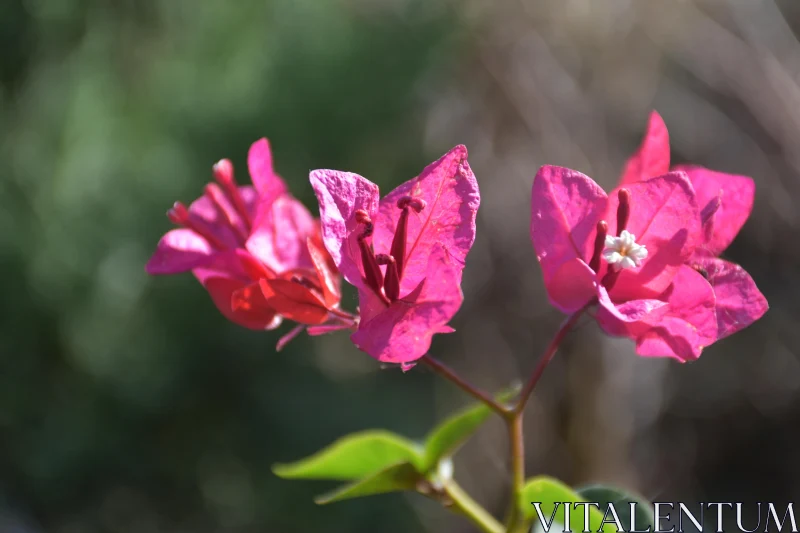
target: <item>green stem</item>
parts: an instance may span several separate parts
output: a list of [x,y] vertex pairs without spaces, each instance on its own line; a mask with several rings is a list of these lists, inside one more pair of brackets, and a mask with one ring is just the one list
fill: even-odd
[[422,362],[472,396],[485,404],[502,417],[507,425],[511,451],[512,486],[511,491],[512,503],[505,527],[494,518],[457,485],[454,481],[450,481],[444,490],[454,503],[454,507],[473,521],[486,533],[517,533],[527,528],[517,506],[525,483],[525,459],[523,421],[523,411],[545,369],[553,358],[564,338],[592,302],[584,307],[574,313],[564,321],[543,354],[514,406],[510,408],[501,404],[489,395],[462,379],[450,368],[428,355],[421,358]]
[[566,335],[576,323],[588,306],[588,305],[570,316],[564,321],[543,354],[522,392],[517,402],[506,417],[508,428],[511,452],[512,482],[512,509],[508,516],[506,527],[506,533],[515,533],[518,528],[524,527],[518,507],[518,503],[525,483],[525,457],[523,423],[523,412],[526,404],[545,369],[554,356]]
[[453,501],[453,508],[460,512],[481,528],[484,533],[505,533],[503,525],[499,522],[479,504],[468,495],[453,479],[447,482],[444,488],[446,494]]
[[511,492],[512,504],[512,508],[509,514],[505,530],[509,533],[513,533],[516,529],[521,517],[518,507],[519,499],[525,483],[525,457],[524,442],[523,421],[522,412],[515,411],[507,422],[511,452],[512,488]]

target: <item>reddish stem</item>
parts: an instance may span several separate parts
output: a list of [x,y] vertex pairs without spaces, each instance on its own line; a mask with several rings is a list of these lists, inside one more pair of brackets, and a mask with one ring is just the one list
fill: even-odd
[[439,361],[426,354],[420,361],[428,366],[436,372],[452,382],[467,393],[485,404],[501,416],[507,418],[510,411],[508,408],[502,405],[489,395],[469,383],[460,377],[451,369]]
[[588,307],[587,305],[568,317],[562,324],[543,354],[523,390],[517,403],[512,410],[514,413],[521,413],[525,406],[535,387],[547,366],[554,356],[565,336],[574,325]]

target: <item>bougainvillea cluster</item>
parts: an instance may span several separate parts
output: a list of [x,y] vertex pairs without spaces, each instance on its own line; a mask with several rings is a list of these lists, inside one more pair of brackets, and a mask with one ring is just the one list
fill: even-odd
[[[215,182],[206,186],[203,195],[188,207],[177,202],[167,215],[178,228],[164,234],[146,268],[153,275],[192,271],[225,317],[247,328],[273,330],[284,320],[297,324],[280,340],[279,347],[305,329],[312,335],[347,329],[355,346],[380,361],[409,367],[428,352],[433,335],[455,331],[448,325],[462,303],[461,278],[476,232],[476,217],[480,202],[478,183],[468,163],[466,147],[459,145],[382,198],[376,185],[358,174],[333,170],[313,170],[309,178],[319,204],[319,220],[291,195],[273,168],[269,143],[263,138],[252,145],[247,162],[253,186],[238,186],[229,160],[222,160],[213,167]],[[559,310],[569,315],[589,311],[606,334],[631,338],[641,356],[671,357],[683,361],[697,359],[704,348],[752,323],[766,312],[768,303],[744,269],[719,257],[740,230],[752,210],[755,189],[753,179],[692,166],[670,167],[669,137],[663,119],[653,111],[643,143],[626,164],[617,188],[608,193],[582,172],[546,165],[533,177],[530,232],[549,300]],[[357,312],[341,310],[340,277],[357,288]]]

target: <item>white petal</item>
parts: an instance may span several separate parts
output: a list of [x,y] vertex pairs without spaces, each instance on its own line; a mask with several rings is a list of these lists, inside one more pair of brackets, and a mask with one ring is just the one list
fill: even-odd
[[645,259],[648,255],[647,249],[643,246],[639,246],[630,250],[628,255],[634,259],[637,263]]
[[607,235],[605,239],[605,247],[607,248],[611,248],[618,249],[618,245],[617,238],[611,235]]
[[621,254],[615,250],[611,249],[608,249],[603,252],[603,258],[610,264],[615,264],[620,262],[624,258]]
[[635,245],[635,239],[633,235],[626,230],[623,230],[620,235],[619,240],[623,247],[629,248]]
[[623,269],[633,268],[637,265],[636,264],[633,259],[627,256],[625,256],[620,261],[618,266]]

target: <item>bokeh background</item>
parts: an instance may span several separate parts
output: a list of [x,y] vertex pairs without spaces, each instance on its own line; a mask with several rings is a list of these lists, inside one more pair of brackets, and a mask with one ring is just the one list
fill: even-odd
[[[694,364],[636,358],[628,341],[608,338],[584,321],[548,370],[527,412],[528,474],[548,473],[576,485],[596,481],[615,483],[661,501],[797,501],[800,497],[800,327],[800,212],[800,3],[745,0],[695,2],[688,0],[426,0],[3,0],[0,4],[0,443],[0,532],[227,532],[470,532],[471,525],[417,496],[388,495],[317,508],[310,499],[330,484],[279,480],[269,466],[307,455],[346,432],[381,426],[419,438],[438,419],[469,400],[425,370],[381,369],[342,335],[298,339],[279,355],[273,349],[280,332],[254,333],[224,321],[191,275],[149,279],[142,270],[160,235],[171,227],[163,213],[175,201],[198,197],[216,159],[231,157],[244,181],[248,144],[262,136],[271,138],[277,167],[298,197],[314,208],[306,173],[321,166],[359,172],[387,189],[416,175],[422,167],[459,142],[467,145],[482,194],[478,236],[465,272],[465,304],[455,319],[456,334],[435,339],[433,353],[485,389],[497,389],[528,374],[562,317],[548,306],[528,234],[530,184],[540,164],[576,167],[610,188],[628,154],[637,146],[651,108],[659,109],[669,126],[675,162],[687,161],[754,177],[758,187],[754,213],[726,256],[749,270],[772,305],[762,321],[711,348]],[[456,456],[456,478],[492,510],[502,514],[508,473],[503,425],[493,420]]]

